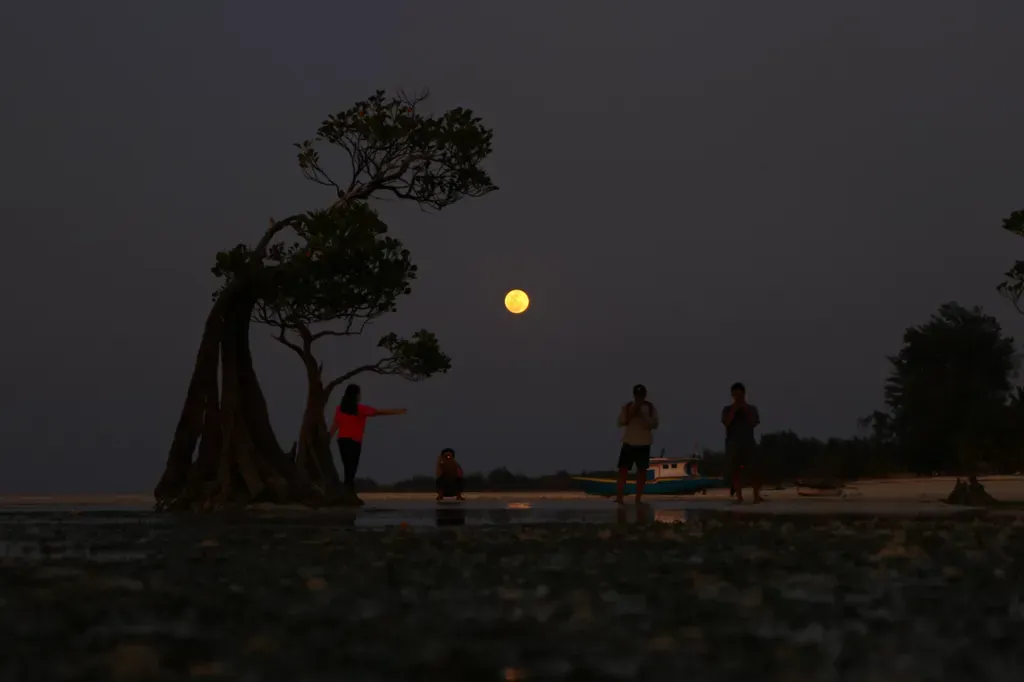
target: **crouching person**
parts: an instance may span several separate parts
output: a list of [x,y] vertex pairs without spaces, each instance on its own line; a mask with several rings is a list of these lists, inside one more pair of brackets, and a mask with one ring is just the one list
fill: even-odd
[[446,448],[441,452],[436,464],[436,480],[437,500],[441,500],[446,497],[454,497],[459,500],[464,500],[463,494],[463,484],[464,474],[462,468],[455,458],[454,449]]

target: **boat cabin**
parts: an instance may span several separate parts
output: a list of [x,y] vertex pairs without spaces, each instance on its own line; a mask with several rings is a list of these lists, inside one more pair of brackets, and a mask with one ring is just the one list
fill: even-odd
[[646,480],[650,481],[659,480],[697,477],[701,475],[698,471],[699,458],[693,457],[655,457],[650,460],[649,467],[647,471]]

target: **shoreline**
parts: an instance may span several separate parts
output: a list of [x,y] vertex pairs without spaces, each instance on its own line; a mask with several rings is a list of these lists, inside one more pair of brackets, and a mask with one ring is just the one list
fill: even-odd
[[[858,500],[868,502],[875,500],[916,502],[945,500],[957,479],[954,475],[922,478],[893,478],[871,479],[851,482],[844,487],[845,496],[825,499],[842,500],[848,503]],[[0,495],[0,508],[14,506],[81,506],[150,507],[153,503],[152,494],[14,494]],[[589,497],[578,490],[511,490],[507,491],[467,491],[467,496],[478,501],[540,500],[567,501],[604,499],[599,497]],[[978,478],[992,495],[1002,502],[1024,502],[1024,476],[993,476]],[[368,503],[374,501],[434,501],[434,492],[367,491],[359,493]],[[793,500],[808,501],[815,499],[798,496],[798,487],[792,486],[781,489],[765,488],[765,494],[774,500]],[[725,490],[711,490],[706,495],[688,496],[665,496],[666,499],[688,501],[695,503],[720,499],[728,496]],[[661,496],[650,496],[647,501],[654,501]]]

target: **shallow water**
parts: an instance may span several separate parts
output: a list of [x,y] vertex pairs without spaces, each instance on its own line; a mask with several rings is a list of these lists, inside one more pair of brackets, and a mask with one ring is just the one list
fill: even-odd
[[608,500],[526,495],[481,496],[460,504],[412,496],[367,496],[367,505],[359,510],[274,507],[209,514],[154,513],[137,504],[60,504],[50,500],[0,506],[0,639],[0,680],[175,680],[179,679],[316,680],[336,679],[473,681],[492,679],[567,680],[790,680],[969,679],[978,682],[1024,679],[1024,521],[914,501],[771,500],[766,505],[733,507],[726,498],[654,499],[649,506],[617,506]]
[[[846,518],[913,519],[921,520],[957,517],[983,517],[989,514],[980,510],[906,502],[862,504],[824,500],[785,501],[760,505],[734,505],[726,498],[655,499],[645,505],[617,505],[606,499],[581,497],[503,494],[460,502],[439,502],[420,496],[368,496],[365,507],[314,510],[302,507],[264,505],[241,512],[202,514],[157,513],[139,504],[62,504],[51,501],[0,505],[0,559],[84,560],[90,562],[118,562],[140,560],[147,554],[135,546],[97,544],[98,538],[126,533],[145,543],[160,534],[190,527],[264,526],[283,529],[316,527],[373,531],[391,528],[425,531],[456,527],[560,525],[608,525],[687,524],[715,519],[766,518],[780,523],[786,519],[825,523]],[[76,543],[67,542],[70,534],[80,539]]]
[[[243,513],[217,513],[214,518],[244,517],[267,522],[337,525],[359,528],[469,526],[514,524],[581,523],[588,524],[624,523],[684,523],[697,519],[741,515],[838,517],[849,516],[935,518],[958,514],[978,514],[979,510],[910,501],[887,501],[864,503],[859,501],[822,499],[770,501],[761,505],[735,505],[724,497],[651,499],[646,505],[618,505],[601,498],[500,495],[459,502],[385,496],[376,499],[368,495],[363,508],[334,508],[315,510],[299,506],[258,506]],[[189,519],[192,515],[153,513],[150,507],[139,504],[65,504],[48,502],[41,503],[0,504],[0,524],[46,521],[67,524],[167,524]]]
[[420,499],[397,505],[379,500],[356,512],[276,509],[236,514],[181,515],[112,511],[10,511],[0,514],[0,642],[0,679],[127,680],[229,679],[264,680],[551,680],[828,680],[1024,680],[1024,524],[1005,519],[875,518],[858,515],[728,513],[720,504],[686,509],[664,501],[646,510],[593,501],[580,504],[485,500],[439,506]]

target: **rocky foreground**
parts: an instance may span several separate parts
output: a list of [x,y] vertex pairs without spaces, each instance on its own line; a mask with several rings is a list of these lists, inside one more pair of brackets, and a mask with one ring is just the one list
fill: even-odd
[[350,680],[777,680],[1024,680],[1024,522],[1011,518],[980,520],[845,521],[724,518],[674,525],[563,525],[364,530],[298,520],[180,519],[142,515],[94,520],[56,515],[0,519],[0,680],[21,680]]

